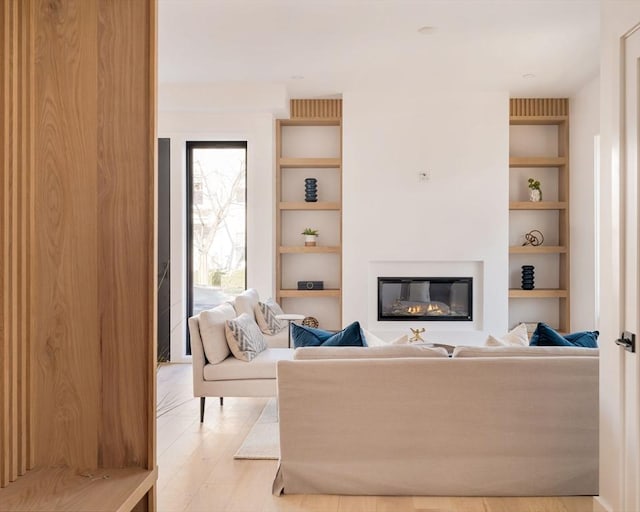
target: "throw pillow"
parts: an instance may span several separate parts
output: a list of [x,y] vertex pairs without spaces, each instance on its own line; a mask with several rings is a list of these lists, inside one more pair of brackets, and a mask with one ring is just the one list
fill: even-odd
[[526,324],[520,323],[519,325],[500,338],[495,337],[490,335],[485,342],[485,346],[528,346],[529,341]]
[[257,356],[261,352],[268,349],[262,333],[252,317],[246,313],[243,313],[233,320],[226,320],[226,336],[227,342],[231,351],[236,358],[244,361],[249,362]]
[[531,346],[573,346],[593,348],[598,348],[597,339],[599,335],[599,331],[582,331],[569,334],[563,336],[553,329],[544,323],[538,323],[537,327],[532,336],[530,343]]
[[364,338],[365,338],[368,347],[379,346],[386,346],[390,344],[382,339],[376,336],[368,330],[363,329]]
[[367,346],[360,324],[356,321],[337,333],[304,326],[293,323],[291,325],[291,335],[295,348],[306,346]]
[[220,363],[230,355],[230,351],[229,346],[226,340],[226,321],[236,317],[236,313],[232,305],[227,303],[224,303],[212,309],[203,311],[199,315],[199,327],[200,335],[206,357],[209,363],[214,364]]
[[406,335],[402,335],[399,337],[390,342],[391,345],[398,345],[409,344],[408,335],[404,334]]
[[275,317],[284,313],[279,304],[271,298],[264,302],[259,302],[255,308],[255,315],[258,325],[263,333],[269,335],[273,335],[283,330],[286,326],[286,321],[281,321]]

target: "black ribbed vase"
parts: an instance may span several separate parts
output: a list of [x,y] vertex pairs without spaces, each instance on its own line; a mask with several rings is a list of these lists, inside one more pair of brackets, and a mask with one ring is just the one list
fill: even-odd
[[522,265],[522,283],[521,288],[524,290],[532,290],[535,288],[534,283],[534,265]]
[[305,202],[317,202],[317,178],[305,178]]

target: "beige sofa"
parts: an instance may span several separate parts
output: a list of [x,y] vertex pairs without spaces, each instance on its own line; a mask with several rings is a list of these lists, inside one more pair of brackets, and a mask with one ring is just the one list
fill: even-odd
[[505,347],[489,348],[457,347],[451,359],[442,354],[419,357],[396,354],[383,355],[386,347],[378,347],[374,359],[365,355],[374,348],[348,349],[306,348],[296,350],[296,360],[278,362],[278,386],[281,459],[273,490],[275,494],[407,495],[496,496],[598,495],[598,350],[548,347]]
[[247,313],[255,317],[254,311],[259,301],[258,293],[253,289],[248,289],[231,302],[222,304],[211,310],[201,312],[188,320],[192,353],[193,383],[193,392],[195,397],[200,397],[200,421],[204,422],[205,397],[219,397],[222,406],[224,397],[259,397],[276,395],[276,363],[281,360],[292,360],[294,350],[288,348],[288,333],[286,329],[274,335],[265,335],[265,339],[269,347],[250,362],[241,361],[232,355],[227,344],[225,332],[225,321],[233,319],[243,313]]

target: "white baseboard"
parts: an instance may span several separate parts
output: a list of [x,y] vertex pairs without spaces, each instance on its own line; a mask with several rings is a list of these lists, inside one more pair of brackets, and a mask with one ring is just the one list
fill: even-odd
[[593,512],[613,512],[613,509],[599,496],[594,496],[593,501]]

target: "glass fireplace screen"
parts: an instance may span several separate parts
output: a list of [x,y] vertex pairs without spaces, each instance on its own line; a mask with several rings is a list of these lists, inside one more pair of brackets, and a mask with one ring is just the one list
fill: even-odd
[[473,279],[469,277],[378,277],[378,321],[472,321],[472,289]]

